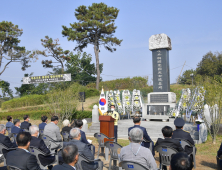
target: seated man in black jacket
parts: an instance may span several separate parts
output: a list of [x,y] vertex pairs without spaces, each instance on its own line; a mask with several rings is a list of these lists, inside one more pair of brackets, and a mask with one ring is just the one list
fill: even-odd
[[28,132],[21,132],[17,135],[16,139],[18,146],[19,147],[15,149],[17,150],[10,151],[7,155],[6,160],[6,164],[10,166],[14,166],[20,169],[25,170],[40,170],[40,168],[37,162],[35,155],[31,154],[28,150],[30,145],[31,137],[30,133]]
[[[42,139],[38,138],[39,134],[39,130],[38,126],[34,125],[33,125],[29,127],[29,131],[32,137],[30,142],[30,146],[32,146],[40,150],[46,154],[50,154],[50,150],[47,147]],[[47,156],[39,155],[39,158],[42,165],[45,166],[50,164],[55,161],[55,156]],[[50,169],[53,167],[49,167]]]
[[29,123],[30,119],[28,115],[25,115],[24,118],[24,122],[21,123],[21,127],[19,128],[29,130],[29,128],[31,125],[31,123]]
[[168,146],[175,149],[179,152],[184,152],[184,150],[181,146],[180,141],[176,139],[172,139],[173,131],[173,129],[171,127],[167,126],[166,126],[162,128],[162,133],[164,137],[164,139],[158,138],[158,139],[154,147],[161,146]]
[[[52,170],[76,170],[76,168],[74,167],[78,161],[78,155],[79,157],[78,150],[78,149],[76,145],[69,144],[68,146],[67,144],[67,146],[63,148],[62,152],[62,156],[64,163],[62,165],[58,165],[54,166]],[[77,166],[78,168],[78,165]]]
[[[16,144],[11,142],[8,136],[5,136],[6,130],[6,126],[4,124],[0,124],[0,143],[4,145],[8,148],[15,148],[18,146]],[[4,152],[4,154],[3,152],[5,159],[7,155],[7,152],[2,151]]]
[[[184,152],[184,150],[181,146],[180,141],[176,139],[172,139],[173,131],[173,129],[171,127],[167,126],[166,126],[162,128],[162,133],[164,137],[164,139],[158,138],[158,139],[154,147],[161,146],[168,146],[172,148],[173,148],[179,152]],[[163,166],[163,169],[166,170],[166,166]]]

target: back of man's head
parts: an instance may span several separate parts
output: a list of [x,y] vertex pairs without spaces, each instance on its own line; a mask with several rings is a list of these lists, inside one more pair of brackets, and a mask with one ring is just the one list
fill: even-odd
[[133,118],[133,122],[135,123],[139,123],[141,120],[141,118],[137,116]]
[[[73,163],[74,162],[76,157],[78,154],[78,149],[76,145],[70,144],[66,146],[65,146],[62,151],[62,153],[63,161],[67,164]],[[77,160],[76,161],[77,163]]]
[[46,122],[47,118],[47,116],[42,116],[41,118],[42,122]]
[[23,119],[24,117],[24,121],[25,120],[30,117],[28,115],[24,115]]
[[78,138],[80,133],[80,129],[78,128],[72,128],[70,131],[70,136],[73,138]]
[[57,119],[58,121],[58,117],[56,116],[52,116],[51,119],[52,122],[56,121]]
[[39,133],[39,127],[37,125],[33,125],[29,127],[29,131],[31,135],[36,134],[38,131]]
[[186,153],[181,152],[176,154],[172,157],[170,165],[171,166],[171,170],[192,170],[193,166],[192,162],[190,158]]
[[7,116],[7,121],[11,121],[12,117],[13,116]]
[[19,121],[20,123],[20,119],[14,119],[14,121],[13,122],[15,126]]
[[143,131],[139,128],[134,128],[130,130],[129,135],[131,142],[135,143],[139,143],[142,142],[143,138]]
[[18,146],[27,146],[28,142],[32,141],[31,140],[31,134],[28,132],[20,132],[16,137],[16,141]]
[[83,126],[83,121],[81,120],[76,120],[75,123],[76,127],[80,128],[81,127]]
[[162,132],[164,137],[172,137],[173,131],[173,129],[171,128],[172,127],[166,126],[162,128]]
[[67,126],[70,125],[70,121],[67,119],[66,118],[63,122],[63,126]]

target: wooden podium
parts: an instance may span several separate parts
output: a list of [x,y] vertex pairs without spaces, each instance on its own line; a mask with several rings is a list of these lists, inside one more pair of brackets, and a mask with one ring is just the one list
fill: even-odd
[[[111,116],[99,116],[100,126],[100,133],[102,133],[109,137],[110,138],[114,138],[114,122],[115,118],[114,120]],[[104,139],[104,142],[108,141],[112,141],[114,140],[110,140]]]

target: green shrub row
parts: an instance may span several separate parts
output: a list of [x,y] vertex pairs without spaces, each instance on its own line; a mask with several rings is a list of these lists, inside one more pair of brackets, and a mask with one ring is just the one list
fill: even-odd
[[41,118],[41,116],[46,115],[46,116],[50,116],[51,114],[49,110],[38,110],[36,111],[27,111],[23,112],[25,111],[20,112],[16,111],[17,112],[0,112],[0,120],[6,120],[7,116],[12,116],[14,120],[15,119],[18,118],[18,119],[22,119],[23,121],[23,116],[25,115],[29,115],[31,119],[32,119],[36,120]]
[[[47,95],[39,95],[33,94],[35,95],[30,95],[24,96],[20,98],[15,98],[8,101],[3,102],[1,107],[2,109],[3,110],[17,108],[30,106],[34,106],[41,105],[47,103],[48,98]],[[85,93],[86,98],[94,96],[97,96],[101,93],[96,89],[88,88],[83,86],[80,89],[80,91],[86,92]]]
[[[141,88],[148,87],[147,83],[148,79],[141,77],[134,77],[132,78],[127,78],[112,80],[110,81],[100,82],[99,87],[99,89],[102,89],[102,86],[106,92],[108,90],[123,89],[137,89]],[[96,88],[96,84],[94,83],[89,83],[87,86],[87,87],[92,88]]]
[[36,95],[30,95],[24,96],[20,98],[15,98],[8,101],[2,103],[2,110],[14,108],[21,107],[34,106],[44,104],[45,101],[47,101],[47,95],[38,95],[34,94]]
[[75,111],[73,115],[72,114],[72,119],[79,119],[88,118],[92,118],[92,111],[82,111],[84,112],[80,111]]
[[[14,120],[15,119],[19,119],[23,120],[23,116],[25,115],[29,115],[31,119],[36,120],[40,120],[43,115],[48,116],[46,117],[51,117],[53,114],[49,111],[51,110],[38,110],[36,111],[27,111],[23,112],[25,111],[20,112],[16,111],[17,112],[0,112],[0,120],[6,120],[7,116],[12,116]],[[75,111],[73,115],[72,114],[72,119],[79,119],[88,118],[92,118],[92,111]]]

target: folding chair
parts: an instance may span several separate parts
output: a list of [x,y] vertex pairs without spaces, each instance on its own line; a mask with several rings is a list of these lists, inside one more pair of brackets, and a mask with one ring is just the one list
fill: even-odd
[[63,137],[63,141],[65,142],[69,142],[70,140],[70,139],[69,135],[70,137],[69,132],[65,131],[62,131],[61,133]]
[[21,170],[21,169],[14,166],[12,166],[8,165],[7,168],[9,170]]
[[6,127],[6,129],[8,133],[8,137],[11,138],[12,134],[11,133],[11,127]]
[[[36,156],[37,160],[38,163],[41,169],[48,169],[48,166],[55,164],[57,164],[55,165],[59,164],[59,160],[58,153],[52,154],[46,154],[37,148],[36,148],[32,146],[30,146],[29,149],[30,153]],[[55,156],[55,161],[48,165],[44,166],[41,164],[39,157],[39,155],[48,156]]]
[[128,170],[134,170],[132,169],[137,170],[150,170],[148,169],[142,165],[138,163],[130,161],[122,161],[124,162],[120,162],[119,165],[120,167],[121,165],[123,169]]
[[17,133],[12,133],[12,142],[15,143],[16,143],[16,141]]
[[143,139],[143,142],[148,143],[150,143],[150,147],[149,148],[152,154],[152,148],[153,150],[152,145],[152,141],[149,141],[145,139]]
[[0,151],[2,155],[3,153],[4,163],[5,167],[6,165],[6,159],[4,155],[6,153],[12,150],[15,150],[17,148],[9,148],[4,145],[5,144],[0,143]]
[[[42,138],[45,144],[52,154],[55,150],[62,149],[63,148],[62,143],[63,142],[57,142],[53,140],[53,139],[48,136],[43,134],[43,137]],[[57,147],[51,148],[53,147],[51,146],[59,146]]]
[[94,163],[92,162],[98,161],[98,166],[97,170],[103,170],[103,162],[99,159],[93,160],[89,160],[85,157],[84,156],[79,154],[79,156],[77,164],[74,166],[79,170],[84,170],[82,166],[82,161],[89,163]]
[[43,135],[44,129],[39,129],[39,138],[42,139]]
[[173,148],[166,146],[157,146],[156,148],[155,146],[155,151],[159,152],[160,160],[160,169],[164,168],[163,167],[163,165],[168,166],[170,165],[170,162],[173,155],[174,154],[178,153],[178,151]]
[[24,128],[23,129],[22,128],[23,132],[29,132],[29,130]]
[[110,157],[109,166],[109,170],[112,168],[112,160],[113,162],[113,167],[116,168],[117,166],[117,159],[119,162],[119,157],[117,151],[119,148],[122,148],[122,146],[115,142],[108,141],[104,143],[104,146],[108,148],[110,151]]
[[218,157],[219,156],[216,156],[217,164],[217,170],[222,170],[222,157],[221,159],[222,156]]
[[193,149],[192,153],[188,156],[191,156],[191,154],[193,159],[194,165],[194,169],[196,169],[196,160],[195,156],[196,154],[196,150],[195,145],[192,145],[189,141],[179,138],[174,138],[179,140],[181,145],[184,150],[186,146],[192,147]]
[[[97,138],[99,145],[97,158],[98,160],[100,153],[103,157],[104,155],[107,160],[108,158],[108,154],[106,150],[105,149],[105,154],[104,151],[104,140],[105,138],[110,140],[111,139],[115,140],[114,139],[116,138],[110,138],[105,135],[102,133],[96,133],[95,132],[94,137]],[[100,151],[100,147],[101,149],[101,154]]]

